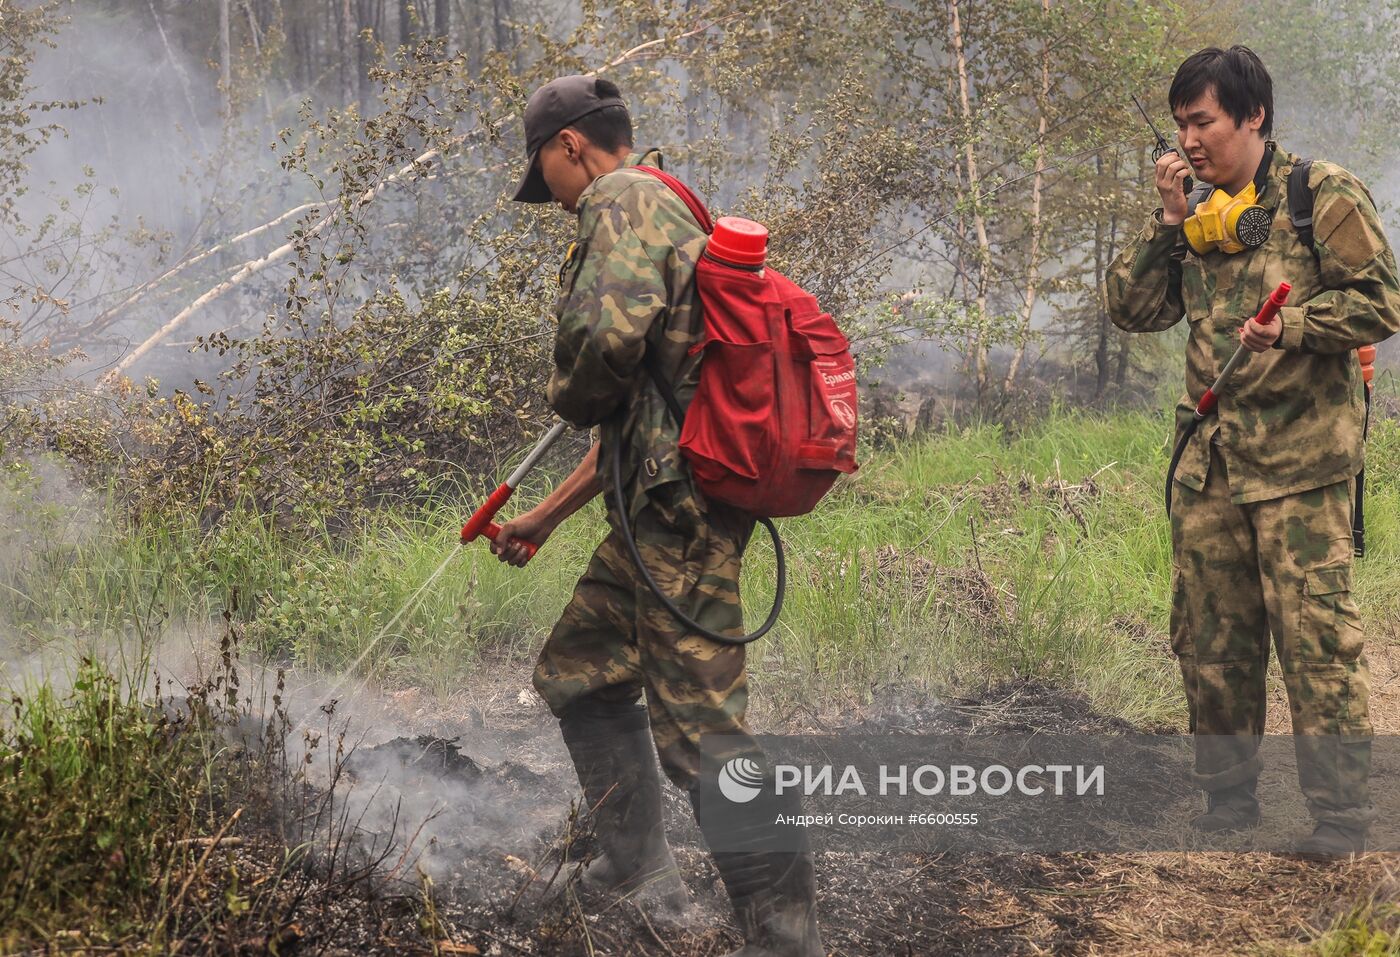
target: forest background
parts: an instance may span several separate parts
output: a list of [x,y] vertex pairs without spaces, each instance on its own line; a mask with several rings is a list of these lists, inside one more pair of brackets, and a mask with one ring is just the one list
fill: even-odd
[[[175,494],[217,511],[245,495],[271,510],[344,508],[381,494],[421,493],[446,472],[473,475],[536,429],[554,271],[574,224],[552,208],[524,209],[505,198],[521,164],[520,107],[531,88],[560,73],[603,70],[629,91],[642,144],[656,144],[716,208],[769,223],[775,263],[819,295],[860,349],[863,382],[971,396],[974,411],[999,416],[1034,379],[1060,383],[1076,403],[1152,393],[1177,340],[1123,334],[1111,326],[1096,292],[1105,267],[1143,219],[1151,136],[1129,97],[1139,95],[1170,135],[1163,90],[1181,56],[1211,41],[1251,40],[1278,76],[1279,136],[1288,148],[1341,161],[1368,179],[1382,204],[1398,185],[1387,155],[1400,65],[1374,41],[1396,25],[1384,6],[1293,4],[944,3],[739,6],[631,3],[529,8],[512,3],[234,0],[205,3],[91,2],[8,9],[0,257],[9,334],[31,363],[58,356],[89,382],[129,378],[156,402],[130,412],[159,428],[137,431],[160,474],[130,482],[163,503]],[[114,463],[110,437],[71,434],[52,439]],[[876,389],[866,405],[875,436],[895,395]],[[73,410],[49,411],[34,409],[58,432]]]
[[[785,523],[794,583],[782,626],[750,653],[755,699],[774,712],[819,699],[862,701],[891,685],[966,691],[1009,679],[1047,682],[1141,728],[1185,726],[1165,637],[1169,553],[1159,505],[1169,406],[1180,392],[1183,331],[1130,337],[1110,325],[1097,292],[1105,269],[1155,204],[1150,182],[1152,136],[1131,97],[1173,138],[1164,92],[1180,59],[1207,44],[1248,43],[1274,74],[1282,146],[1349,166],[1369,184],[1394,237],[1400,84],[1400,8],[1355,0],[1122,3],[1111,0],[540,2],[533,0],[0,0],[0,458],[8,539],[0,548],[0,659],[20,724],[86,734],[74,705],[107,694],[157,754],[143,676],[173,641],[205,648],[227,628],[265,663],[449,698],[465,689],[525,685],[529,661],[603,527],[596,505],[556,534],[525,574],[498,566],[482,548],[454,549],[460,521],[544,428],[556,272],[576,223],[557,209],[508,202],[524,161],[520,114],[529,92],[555,75],[592,71],[617,81],[630,102],[641,146],[657,146],[716,211],[757,218],[773,230],[770,262],[816,293],[849,334],[860,361],[864,468],[810,517]],[[1378,643],[1400,640],[1400,441],[1385,343],[1369,457],[1373,549],[1356,582]],[[66,788],[87,814],[113,789],[102,761],[63,765],[72,778],[18,775],[15,754],[48,767],[61,752],[9,730],[0,787],[40,803]],[[62,927],[74,901],[28,872],[0,888],[0,930]],[[106,868],[112,842],[152,832],[164,818],[133,810],[73,866],[73,882]],[[221,823],[200,782],[182,779],[172,804],[192,836]],[[59,833],[0,813],[13,855],[62,844]],[[772,553],[756,544],[746,569],[745,598],[758,608],[771,598]],[[522,491],[524,508],[582,453],[576,437]],[[91,905],[119,910],[148,875],[129,870]],[[181,919],[139,917],[121,933],[168,936]],[[74,662],[120,679],[111,685],[38,662]]]

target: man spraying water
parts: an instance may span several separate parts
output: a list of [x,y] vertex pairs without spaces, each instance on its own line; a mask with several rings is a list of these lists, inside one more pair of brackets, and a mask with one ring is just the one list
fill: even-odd
[[[720,794],[717,771],[726,761],[763,759],[745,721],[747,694],[744,645],[713,640],[672,613],[642,578],[634,558],[643,561],[667,599],[708,632],[743,635],[738,583],[742,556],[754,526],[753,517],[700,495],[678,447],[680,429],[653,377],[668,383],[683,412],[697,388],[704,323],[694,275],[708,239],[684,200],[638,165],[661,166],[659,152],[634,153],[630,117],[616,86],[603,79],[574,75],[551,81],[531,96],[524,115],[529,165],[514,198],[526,202],[553,202],[579,218],[578,235],[560,272],[554,364],[547,392],[553,410],[575,427],[598,427],[599,439],[579,465],[540,505],[493,531],[492,549],[503,561],[522,566],[560,523],[613,483],[609,460],[619,457],[621,494],[608,500],[609,535],[598,548],[540,654],[532,683],[558,719],[604,851],[581,875],[585,887],[683,905],[684,891],[661,823],[661,786],[654,752],[670,781],[688,793],[744,933],[744,957],[818,957],[823,953],[815,917],[815,879],[809,847],[778,837],[776,818],[798,812],[795,796],[767,791],[750,803],[732,804]],[[637,537],[635,556],[623,534],[629,525]]]

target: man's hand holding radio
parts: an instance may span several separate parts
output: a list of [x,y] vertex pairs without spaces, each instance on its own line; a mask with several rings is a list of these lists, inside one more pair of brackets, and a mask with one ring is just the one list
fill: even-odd
[[1173,151],[1163,154],[1155,163],[1155,184],[1161,197],[1163,205],[1161,220],[1164,225],[1172,226],[1181,224],[1187,218],[1188,208],[1186,195],[1183,185],[1184,181],[1191,173],[1191,165],[1177,153]]

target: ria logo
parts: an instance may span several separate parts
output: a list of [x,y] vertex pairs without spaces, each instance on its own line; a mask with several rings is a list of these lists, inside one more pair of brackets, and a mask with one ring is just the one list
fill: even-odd
[[721,793],[733,803],[748,803],[760,794],[764,778],[762,766],[749,757],[736,757],[728,761],[719,771],[718,782]]

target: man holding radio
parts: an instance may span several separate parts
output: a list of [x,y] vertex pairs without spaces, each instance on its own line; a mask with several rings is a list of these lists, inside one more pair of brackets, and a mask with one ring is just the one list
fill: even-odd
[[[1113,323],[1130,332],[1162,331],[1187,318],[1186,393],[1177,405],[1177,436],[1184,436],[1198,401],[1241,343],[1254,354],[1233,374],[1217,407],[1186,444],[1177,475],[1171,522],[1173,556],[1171,642],[1180,665],[1196,747],[1195,780],[1207,794],[1206,811],[1191,822],[1202,831],[1238,831],[1258,824],[1259,739],[1265,728],[1265,687],[1271,634],[1286,685],[1302,788],[1316,828],[1296,848],[1306,855],[1344,855],[1362,851],[1374,812],[1368,791],[1371,727],[1367,705],[1369,681],[1359,614],[1351,594],[1353,487],[1363,460],[1364,406],[1357,348],[1386,339],[1400,327],[1400,290],[1394,258],[1370,195],[1359,179],[1333,163],[1304,161],[1271,141],[1274,113],[1271,78],[1255,53],[1239,46],[1201,51],[1180,65],[1168,93],[1181,147],[1158,158],[1154,174],[1161,205],[1110,268],[1104,290]],[[1276,322],[1260,326],[1251,317],[1271,290],[1285,280],[1293,289]],[[1188,193],[1185,184],[1192,174],[1204,184]]]

